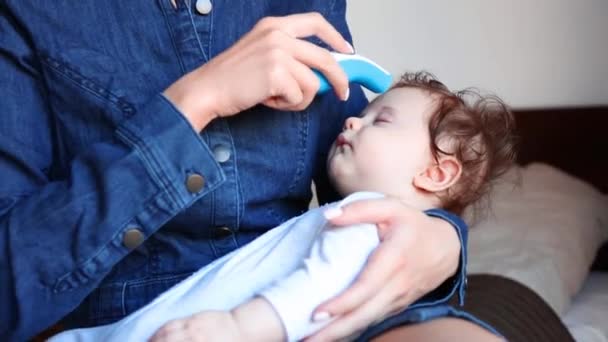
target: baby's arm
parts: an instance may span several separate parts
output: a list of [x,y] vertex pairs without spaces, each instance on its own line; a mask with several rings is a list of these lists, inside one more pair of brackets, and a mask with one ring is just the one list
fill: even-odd
[[259,296],[231,310],[231,314],[239,330],[243,337],[250,341],[286,341],[286,336],[280,318],[269,302]]
[[309,257],[303,260],[302,266],[285,278],[280,280],[259,294],[269,302],[281,321],[286,339],[290,341],[300,340],[319,330],[331,322],[331,318],[320,321],[313,321],[312,314],[317,307],[324,302],[338,295],[351,285],[365,265],[369,256],[379,243],[376,226],[371,224],[358,224],[347,227],[331,228],[324,231],[316,240],[311,249]]
[[207,340],[238,341],[242,340],[255,341],[290,341],[299,340],[320,329],[331,321],[313,322],[311,317],[315,308],[323,302],[337,295],[347,288],[361,271],[369,255],[379,242],[375,225],[361,224],[348,227],[327,230],[317,237],[308,257],[303,261],[302,266],[285,278],[276,282],[253,299],[228,312],[206,312],[199,314],[204,321],[199,326]]
[[207,311],[197,314],[189,324],[194,327],[201,334],[194,334],[204,337],[202,340],[207,341],[224,341],[229,342],[244,341],[275,342],[285,341],[286,337],[279,317],[274,310],[269,302],[262,298],[257,297],[229,311]]

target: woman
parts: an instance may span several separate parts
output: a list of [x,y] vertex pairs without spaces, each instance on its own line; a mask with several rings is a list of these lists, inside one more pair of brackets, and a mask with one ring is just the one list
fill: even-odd
[[[97,325],[115,321],[141,307],[203,265],[256,238],[259,234],[304,210],[310,198],[310,180],[315,179],[321,202],[334,199],[325,177],[324,154],[346,116],[357,114],[366,102],[359,87],[348,88],[346,77],[322,46],[346,53],[351,51],[343,1],[247,1],[236,5],[219,1],[115,1],[41,2],[18,0],[0,4],[0,74],[5,75],[0,87],[0,179],[0,252],[0,303],[0,335],[3,340],[25,340],[67,315],[63,322],[68,327]],[[386,198],[349,208],[335,218],[338,223],[377,222],[385,232],[382,244],[359,281],[341,296],[318,309],[342,316],[312,339],[340,339],[364,329],[373,322],[403,308],[434,289],[444,297],[455,289],[464,292],[463,233],[441,219],[429,218],[395,200]],[[309,67],[319,69],[329,80],[337,94],[315,97],[318,82]],[[468,330],[486,337],[493,335],[476,325],[458,320]],[[314,45],[299,39],[311,36]],[[320,14],[286,15],[315,11]]]

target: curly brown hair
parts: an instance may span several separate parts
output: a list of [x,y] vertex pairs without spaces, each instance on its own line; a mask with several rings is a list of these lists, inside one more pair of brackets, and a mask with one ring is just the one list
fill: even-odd
[[429,120],[429,131],[433,156],[437,160],[441,154],[455,156],[462,165],[462,173],[460,179],[444,193],[439,195],[442,208],[460,215],[469,204],[477,202],[489,192],[494,180],[507,171],[515,162],[516,141],[514,116],[506,104],[495,95],[483,96],[473,88],[452,92],[432,74],[424,71],[415,73],[405,73],[391,89],[407,87],[421,89],[430,93],[438,101]]

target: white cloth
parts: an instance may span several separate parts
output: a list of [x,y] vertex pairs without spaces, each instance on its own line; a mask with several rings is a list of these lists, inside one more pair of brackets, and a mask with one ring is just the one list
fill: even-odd
[[562,319],[577,342],[608,342],[608,273],[604,272],[590,272],[588,277],[579,293],[575,296],[571,306]]
[[294,342],[319,330],[330,321],[312,322],[312,311],[324,301],[340,293],[350,285],[364,266],[369,255],[379,243],[376,226],[371,224],[362,224],[336,229],[328,229],[328,224],[322,213],[333,206],[341,206],[356,200],[383,197],[380,193],[360,192],[351,195],[339,202],[311,210],[269,231],[247,245],[219,259],[198,271],[134,313],[115,323],[98,327],[70,330],[53,337],[50,342],[87,341],[145,341],[166,322],[207,310],[230,310],[260,294],[270,302],[280,317],[289,340]]

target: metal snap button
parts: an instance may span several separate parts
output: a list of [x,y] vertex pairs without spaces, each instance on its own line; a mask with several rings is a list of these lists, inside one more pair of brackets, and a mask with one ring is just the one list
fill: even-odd
[[196,9],[199,14],[206,15],[210,13],[212,9],[212,4],[210,0],[197,0],[196,3]]
[[213,150],[214,158],[215,158],[217,162],[222,163],[228,161],[231,155],[231,151],[230,148],[224,145],[217,145]]
[[189,192],[193,193],[197,193],[203,188],[205,184],[205,180],[204,177],[199,174],[193,174],[189,175],[186,182],[186,186]]
[[144,241],[144,235],[141,230],[134,228],[133,228],[126,231],[123,237],[123,245],[130,250],[132,250],[136,248],[141,245]]

